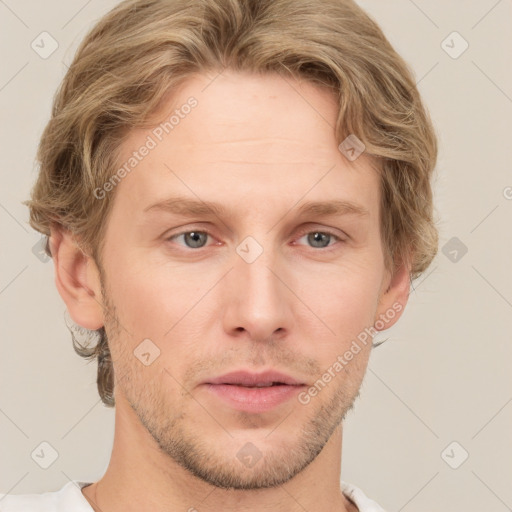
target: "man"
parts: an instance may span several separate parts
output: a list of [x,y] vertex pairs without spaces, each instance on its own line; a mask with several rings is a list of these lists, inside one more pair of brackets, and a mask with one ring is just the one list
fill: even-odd
[[95,347],[75,346],[81,355],[98,358],[98,389],[104,404],[116,407],[114,446],[108,470],[97,483],[71,481],[58,492],[2,498],[3,510],[149,511],[379,511],[383,509],[353,485],[340,480],[343,419],[358,395],[376,333],[394,325],[407,304],[410,282],[426,269],[437,251],[430,180],[438,151],[434,132],[409,70],[371,19],[351,0],[130,0],[108,13],[84,40],[62,84],[39,149],[40,174],[29,203],[32,225],[48,236],[59,291],[74,322],[98,336]]

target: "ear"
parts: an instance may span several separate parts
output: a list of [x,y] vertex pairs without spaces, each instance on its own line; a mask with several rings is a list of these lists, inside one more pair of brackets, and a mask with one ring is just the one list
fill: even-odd
[[96,330],[104,326],[104,322],[100,275],[94,260],[83,252],[69,230],[60,226],[51,228],[50,247],[55,269],[55,280],[58,291],[65,303],[72,319],[76,324],[91,330]]
[[408,300],[410,292],[410,266],[404,262],[393,275],[388,271],[382,287],[374,323],[375,329],[381,331],[389,328],[397,322],[404,310]]

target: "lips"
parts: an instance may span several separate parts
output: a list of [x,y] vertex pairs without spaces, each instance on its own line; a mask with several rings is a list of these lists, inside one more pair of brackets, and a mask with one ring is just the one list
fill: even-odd
[[268,412],[288,402],[298,394],[306,384],[286,374],[273,370],[260,373],[254,373],[246,371],[234,371],[208,380],[203,383],[203,388],[216,400],[220,400],[232,409],[257,414]]
[[259,387],[269,387],[281,385],[296,386],[300,386],[305,383],[299,381],[288,375],[274,370],[272,370],[259,373],[253,373],[246,371],[234,371],[215,378],[209,379],[204,383],[217,385],[219,384],[258,388]]

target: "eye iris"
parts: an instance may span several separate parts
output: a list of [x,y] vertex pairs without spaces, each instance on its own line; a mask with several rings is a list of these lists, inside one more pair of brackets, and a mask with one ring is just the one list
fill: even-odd
[[329,245],[330,239],[330,235],[326,233],[317,232],[313,232],[313,233],[308,234],[308,242],[314,247],[325,247]]
[[202,247],[206,241],[207,234],[202,232],[197,232],[193,231],[184,234],[184,238],[185,242],[189,247],[194,248]]

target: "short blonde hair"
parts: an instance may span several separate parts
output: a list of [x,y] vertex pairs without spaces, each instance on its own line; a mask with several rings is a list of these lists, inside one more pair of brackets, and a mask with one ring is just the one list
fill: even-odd
[[[105,15],[83,40],[55,97],[52,114],[41,138],[37,156],[40,172],[29,202],[31,226],[47,236],[53,223],[72,231],[84,248],[99,262],[106,223],[115,195],[114,191],[101,200],[93,193],[115,173],[121,142],[131,128],[144,126],[166,95],[195,74],[223,70],[285,74],[331,88],[339,104],[335,133],[338,144],[353,133],[365,144],[367,154],[375,157],[379,164],[382,200],[380,205],[381,231],[387,268],[394,271],[401,265],[408,264],[411,279],[418,277],[430,264],[438,249],[438,235],[433,216],[431,180],[437,157],[437,140],[430,118],[422,102],[410,69],[392,47],[377,24],[353,0],[126,0]],[[111,360],[105,331],[100,328],[101,340],[94,349],[74,346],[82,356],[98,358],[98,389],[105,404],[114,405]]]

